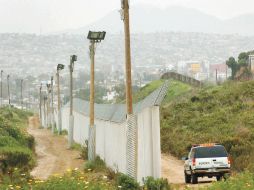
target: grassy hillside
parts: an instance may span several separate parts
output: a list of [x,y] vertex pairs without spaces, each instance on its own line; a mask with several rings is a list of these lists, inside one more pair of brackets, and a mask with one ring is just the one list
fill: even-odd
[[182,98],[181,101],[175,100],[171,102],[162,109],[161,133],[162,147],[162,152],[170,152],[179,157],[185,156],[192,144],[200,143],[213,142],[223,143],[233,158],[233,168],[239,171],[246,169],[254,171],[254,165],[253,161],[254,157],[254,84],[253,80],[251,82],[227,83],[220,86],[201,90],[194,95]]
[[[167,103],[177,97],[186,93],[192,89],[189,85],[176,81],[169,81],[170,87],[167,93],[167,95],[164,101],[164,103]],[[136,103],[140,101],[150,94],[158,88],[164,83],[164,80],[158,80],[154,81],[141,88],[138,92],[133,95],[133,101]]]
[[29,171],[29,169],[33,167],[35,163],[33,149],[34,151],[34,138],[26,133],[25,125],[27,127],[27,119],[30,113],[13,108],[9,109],[10,108],[1,108],[0,111],[0,181],[10,180],[15,172],[25,172]]

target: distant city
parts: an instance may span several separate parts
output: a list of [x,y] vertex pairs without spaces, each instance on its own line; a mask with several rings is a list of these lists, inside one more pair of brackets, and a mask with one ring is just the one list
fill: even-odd
[[[163,33],[137,34],[132,35],[132,54],[133,76],[133,85],[141,87],[153,80],[159,79],[162,74],[168,71],[173,71],[190,76],[199,80],[214,82],[216,73],[219,80],[225,80],[227,76],[230,76],[231,72],[226,66],[225,62],[231,56],[237,57],[240,52],[252,50],[254,42],[254,38],[250,36],[230,35],[175,32]],[[69,63],[70,55],[77,54],[78,58],[74,73],[76,79],[75,90],[80,89],[89,88],[89,72],[90,68],[89,49],[89,42],[86,38],[87,34],[81,35],[73,35],[69,34],[53,35],[11,34],[0,34],[0,55],[1,69],[6,74],[16,73],[13,79],[30,78],[29,83],[35,84],[29,86],[31,92],[37,92],[38,85],[43,81],[49,80],[51,76],[55,76],[56,70],[56,66],[60,63],[66,65],[66,69],[62,73],[62,77],[67,79],[62,82],[64,86],[63,89],[67,89],[69,72],[67,66]],[[123,34],[113,35],[107,34],[105,41],[98,45],[96,56],[96,78],[97,84],[105,87],[104,100],[112,100],[118,94],[113,90],[114,87],[124,83],[124,43]],[[30,81],[32,77],[35,81]],[[18,89],[14,87],[14,90]]]

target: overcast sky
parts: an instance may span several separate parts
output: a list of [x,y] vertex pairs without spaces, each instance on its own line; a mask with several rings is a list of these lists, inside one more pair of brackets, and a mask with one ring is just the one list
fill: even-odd
[[[64,29],[79,28],[99,19],[112,11],[120,8],[120,0],[0,0],[0,32],[19,32],[38,33],[40,32],[45,33],[64,30]],[[183,6],[200,10],[204,12],[218,17],[224,19],[247,13],[254,13],[254,0],[130,0],[132,6],[143,4],[149,4],[157,7],[164,8],[174,5]]]

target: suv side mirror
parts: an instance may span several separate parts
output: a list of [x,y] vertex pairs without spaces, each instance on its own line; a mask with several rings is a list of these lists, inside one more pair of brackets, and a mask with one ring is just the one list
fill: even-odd
[[188,157],[183,157],[180,159],[184,161],[188,160]]

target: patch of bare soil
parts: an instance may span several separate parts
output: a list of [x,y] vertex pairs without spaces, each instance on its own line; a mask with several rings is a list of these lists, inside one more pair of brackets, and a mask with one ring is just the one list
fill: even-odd
[[80,158],[79,152],[75,150],[71,150],[67,149],[67,139],[62,136],[53,135],[50,130],[44,129],[39,129],[39,122],[38,117],[30,117],[29,120],[29,124],[28,133],[34,136],[36,143],[37,165],[32,171],[31,174],[34,177],[40,179],[46,179],[50,176],[54,174],[58,174],[62,175],[64,173],[69,169],[81,168],[85,162]]
[[197,189],[210,185],[213,180],[214,182],[214,179],[204,178],[199,178],[199,184],[194,185],[190,184],[185,184],[184,177],[184,161],[180,160],[169,154],[162,154],[161,163],[162,168],[161,169],[163,178],[167,178],[169,182],[170,183],[175,185],[176,189],[184,189],[187,187],[190,189]]

